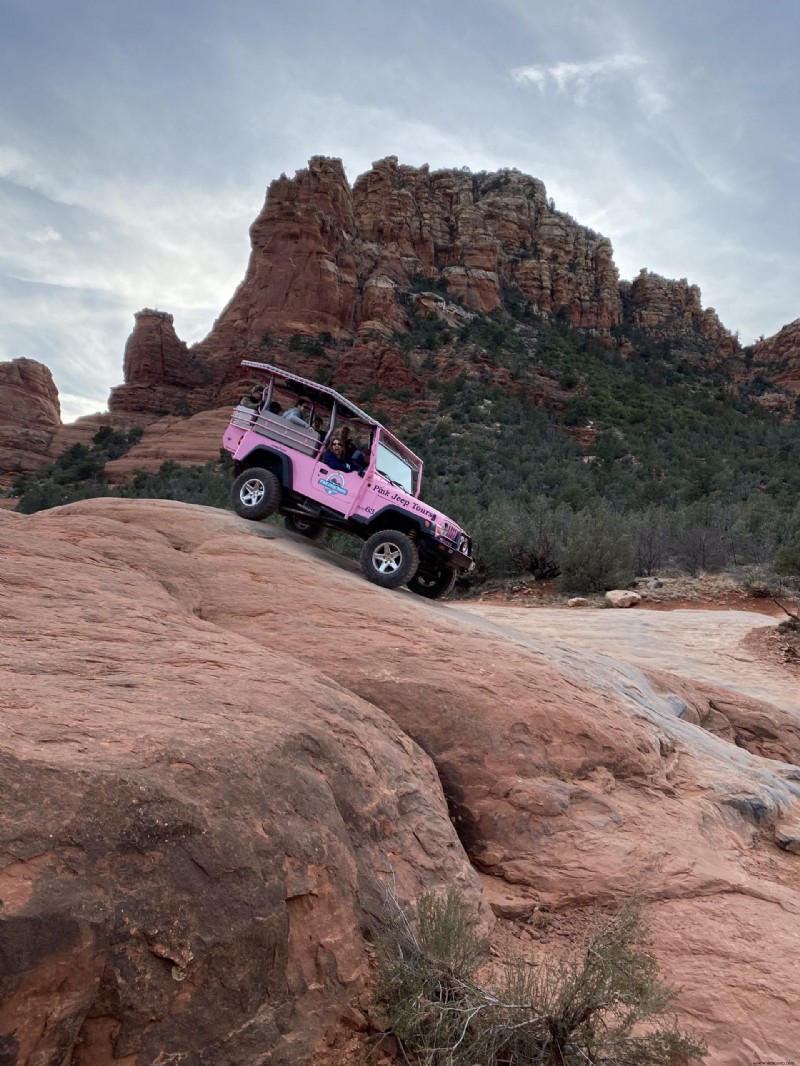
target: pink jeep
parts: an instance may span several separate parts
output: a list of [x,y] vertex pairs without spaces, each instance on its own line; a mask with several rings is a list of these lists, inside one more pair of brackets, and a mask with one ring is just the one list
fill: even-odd
[[[458,574],[472,569],[471,540],[457,524],[419,499],[423,462],[381,425],[336,391],[268,364],[246,361],[242,363],[264,378],[263,402],[258,410],[243,403],[236,407],[223,438],[223,447],[233,455],[235,480],[232,489],[232,506],[239,516],[257,521],[279,512],[290,530],[313,539],[325,528],[340,529],[365,541],[359,562],[367,579],[389,590],[403,585],[422,596],[435,599],[449,593]],[[304,403],[300,417],[292,410]]]

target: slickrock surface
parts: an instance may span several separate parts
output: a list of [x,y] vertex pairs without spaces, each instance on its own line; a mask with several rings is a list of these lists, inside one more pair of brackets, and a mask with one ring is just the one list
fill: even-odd
[[47,512],[37,521],[4,514],[3,622],[2,725],[0,923],[0,1043],[4,1062],[153,1063],[162,1055],[195,1052],[202,1063],[254,1063],[273,1048],[276,1062],[306,1063],[333,1005],[358,996],[368,970],[360,925],[375,875],[392,885],[401,900],[453,880],[475,897],[477,882],[453,831],[433,767],[425,755],[380,711],[306,664],[203,620],[206,587],[234,577],[243,601],[291,598],[258,578],[267,541],[236,533],[239,522],[222,512],[148,504],[132,508],[90,508],[79,514]]
[[16,474],[30,472],[45,464],[51,441],[61,423],[58,393],[49,368],[38,362],[25,357],[6,362],[0,362],[0,489],[8,488]]
[[602,653],[647,670],[668,671],[685,678],[729,689],[732,696],[739,695],[768,702],[794,714],[800,728],[800,691],[795,690],[790,674],[776,665],[766,664],[741,645],[745,636],[758,627],[774,625],[777,619],[756,612],[743,610],[711,611],[688,609],[664,613],[639,610],[573,612],[566,637],[563,611],[551,608],[519,609],[464,603],[462,609],[494,622],[506,630],[513,629],[524,635],[568,640],[571,645]]
[[[0,686],[0,918],[0,1046],[6,1062],[143,1065],[161,1061],[208,1063],[308,1063],[330,1025],[364,994],[370,966],[361,930],[374,901],[374,880],[384,881],[403,899],[454,882],[508,914],[548,913],[565,925],[587,904],[615,905],[637,891],[656,934],[656,952],[667,975],[681,987],[680,1020],[708,1036],[713,1064],[792,1058],[800,1044],[797,968],[800,938],[800,768],[744,747],[712,716],[706,687],[670,675],[683,656],[660,661],[658,675],[570,641],[571,629],[591,617],[627,621],[635,612],[563,611],[559,639],[447,605],[377,589],[328,550],[225,513],[171,502],[90,500],[28,517],[0,512],[3,557]],[[774,696],[776,720],[789,722],[788,690]],[[549,945],[526,936],[520,947],[535,960]]]

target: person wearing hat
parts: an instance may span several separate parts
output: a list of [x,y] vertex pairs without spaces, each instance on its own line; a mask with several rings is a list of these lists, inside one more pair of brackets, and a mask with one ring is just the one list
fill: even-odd
[[240,405],[249,408],[257,412],[264,398],[264,385],[254,385],[248,394],[241,399]]

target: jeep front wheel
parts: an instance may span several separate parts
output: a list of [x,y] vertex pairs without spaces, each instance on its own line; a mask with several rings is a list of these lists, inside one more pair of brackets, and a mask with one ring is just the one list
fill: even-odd
[[413,578],[408,581],[408,588],[413,592],[426,598],[435,599],[446,597],[452,590],[456,580],[456,571],[444,569],[433,575],[429,575],[417,572]]
[[260,520],[270,516],[278,509],[281,501],[281,485],[275,474],[263,468],[251,468],[244,471],[234,482],[231,492],[231,501],[234,511],[241,517],[253,520]]
[[375,533],[365,543],[361,553],[360,564],[363,572],[368,580],[386,589],[397,589],[413,578],[419,565],[419,557],[416,545],[405,533],[388,530]]

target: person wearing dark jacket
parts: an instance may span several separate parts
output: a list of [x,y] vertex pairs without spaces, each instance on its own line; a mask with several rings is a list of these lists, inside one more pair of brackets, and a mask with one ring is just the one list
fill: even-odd
[[243,397],[240,401],[240,406],[245,406],[256,412],[260,407],[264,397],[264,386],[260,385],[254,385],[249,394]]
[[325,451],[322,461],[332,469],[347,472],[352,472],[354,468],[344,457],[344,449],[341,440],[337,438],[332,441],[329,448]]

